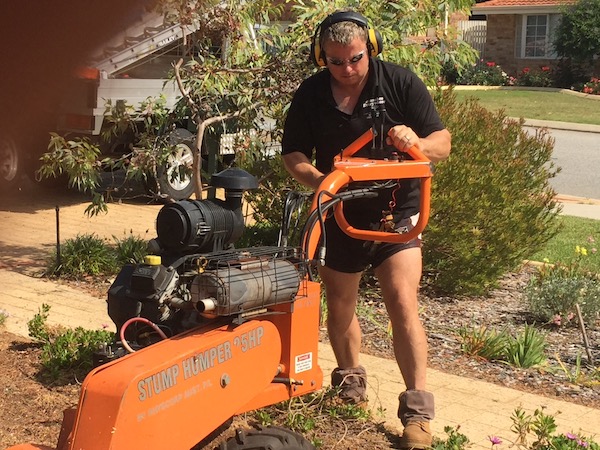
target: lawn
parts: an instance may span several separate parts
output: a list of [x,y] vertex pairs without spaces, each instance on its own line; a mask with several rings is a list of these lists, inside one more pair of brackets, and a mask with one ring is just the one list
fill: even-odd
[[595,273],[600,273],[600,251],[598,251],[600,244],[600,221],[598,220],[562,215],[558,218],[561,222],[561,228],[558,234],[547,243],[544,249],[531,256],[529,259],[535,261],[546,261],[552,263],[562,262],[566,264],[575,262],[576,261],[585,269]]
[[583,97],[562,92],[552,92],[508,89],[504,90],[495,89],[491,90],[463,90],[459,88],[455,90],[458,100],[463,100],[470,97],[478,98],[483,106],[491,110],[504,109],[508,117],[523,117],[528,119],[547,120],[579,123],[600,125],[600,95],[595,98]]

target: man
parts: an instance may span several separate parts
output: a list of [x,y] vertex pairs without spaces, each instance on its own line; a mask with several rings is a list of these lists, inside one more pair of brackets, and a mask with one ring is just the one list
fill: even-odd
[[[282,153],[285,167],[294,178],[303,184],[316,189],[327,173],[331,171],[333,157],[373,125],[374,118],[382,115],[386,148],[380,141],[383,153],[391,150],[400,153],[414,145],[435,163],[450,155],[451,135],[444,127],[425,85],[409,70],[374,58],[381,50],[381,39],[376,31],[369,28],[365,18],[353,11],[339,11],[327,17],[319,27],[313,39],[312,60],[326,68],[304,81],[296,92],[285,124]],[[366,401],[366,371],[359,363],[361,333],[356,313],[359,284],[363,270],[370,264],[380,283],[383,298],[392,324],[394,353],[407,389],[400,395],[398,415],[404,426],[401,444],[403,448],[425,448],[431,446],[432,436],[428,422],[434,418],[433,395],[426,390],[427,338],[418,315],[417,293],[422,271],[422,257],[419,238],[404,244],[369,243],[352,239],[340,230],[332,217],[326,221],[327,246],[325,264],[319,271],[325,287],[328,310],[327,328],[338,366],[332,373],[332,385],[339,386],[341,399],[359,404]],[[419,180],[403,180],[391,188],[382,191],[376,201],[372,199],[347,202],[343,211],[351,225],[362,229],[377,228],[385,216],[392,214],[398,230],[408,230],[413,226],[419,205]],[[361,154],[368,155],[369,149],[363,149]]]

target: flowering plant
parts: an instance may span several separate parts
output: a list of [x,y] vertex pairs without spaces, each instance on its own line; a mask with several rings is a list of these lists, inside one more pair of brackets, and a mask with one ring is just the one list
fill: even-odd
[[492,61],[485,62],[482,60],[468,69],[458,77],[457,84],[462,85],[473,85],[496,86],[504,86],[509,84],[510,77],[505,73],[499,65]]
[[587,94],[600,95],[600,78],[594,77],[592,77],[589,81],[585,83],[582,89],[582,92]]
[[568,263],[559,262],[552,264],[547,260],[530,282],[526,288],[526,295],[530,311],[548,323],[557,326],[564,326],[576,322],[576,304],[579,305],[584,320],[593,325],[600,314],[600,274],[593,273],[585,269],[585,258],[594,257],[597,252],[594,239],[591,235],[588,239],[589,246],[576,245],[575,250],[575,259]]
[[516,85],[522,86],[539,87],[550,87],[552,84],[552,75],[550,67],[546,66],[541,66],[540,69],[531,70],[530,68],[526,67],[517,75],[516,80]]

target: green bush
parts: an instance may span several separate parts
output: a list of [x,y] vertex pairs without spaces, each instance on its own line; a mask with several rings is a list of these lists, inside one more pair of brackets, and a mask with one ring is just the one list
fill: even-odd
[[485,62],[482,60],[463,71],[456,79],[456,84],[461,85],[472,85],[495,86],[500,86],[509,85],[511,82],[511,78],[503,71],[501,67],[494,62],[489,61]]
[[29,336],[42,344],[41,364],[43,369],[42,375],[54,381],[73,378],[82,380],[93,367],[93,354],[101,345],[113,341],[114,333],[104,330],[87,330],[80,327],[73,329],[61,327],[51,327],[46,323],[50,309],[49,305],[43,304],[36,315],[28,323]]
[[576,305],[579,305],[584,322],[590,326],[594,326],[600,314],[600,275],[580,270],[576,262],[567,265],[559,263],[551,266],[545,266],[533,276],[526,289],[526,297],[530,312],[543,321],[558,326],[577,325]]
[[245,248],[257,246],[272,246],[277,243],[279,232],[279,224],[275,224],[266,222],[251,225],[246,227],[242,236],[234,245],[238,248]]
[[145,257],[148,253],[148,245],[147,241],[130,233],[129,235],[122,239],[113,236],[115,243],[115,253],[116,263],[119,268],[126,264],[142,263]]
[[514,338],[509,340],[506,350],[506,359],[508,363],[514,366],[522,368],[529,368],[543,364],[546,360],[545,352],[546,346],[545,336],[532,326],[527,325],[522,333]]
[[452,134],[452,152],[448,159],[436,165],[432,183],[431,216],[424,234],[424,280],[428,287],[438,291],[463,294],[482,294],[494,287],[501,276],[521,264],[523,258],[538,251],[558,230],[556,203],[549,181],[557,172],[551,160],[553,143],[546,130],[539,130],[532,136],[522,129],[522,121],[509,120],[502,111],[489,112],[472,97],[459,104],[453,90],[436,93],[436,102],[443,121]]
[[548,87],[552,86],[553,82],[550,67],[546,66],[542,66],[539,70],[537,69],[531,69],[527,67],[522,70],[517,76],[515,84],[519,86],[538,87]]
[[478,356],[490,361],[505,359],[509,336],[504,332],[498,332],[495,330],[490,330],[484,326],[474,328],[468,327],[463,327],[458,330],[460,341],[461,351],[466,354],[473,356]]
[[114,244],[110,243],[94,234],[83,234],[67,240],[60,246],[60,261],[56,252],[49,260],[46,272],[49,276],[58,276],[81,279],[87,276],[110,275],[114,274],[124,265],[130,263],[142,263],[147,253],[147,241],[131,234],[121,239],[113,236]]
[[600,95],[600,78],[595,77],[591,77],[590,81],[586,82],[582,88],[582,92],[587,94]]
[[490,361],[504,361],[516,367],[527,368],[543,364],[547,359],[545,353],[546,346],[545,337],[535,327],[527,325],[521,334],[515,336],[503,331],[489,330],[486,326],[476,327],[462,327],[458,332],[460,339],[461,351],[472,356],[478,356]]
[[8,312],[5,311],[0,309],[0,327],[4,325],[6,321],[6,320],[9,316]]
[[75,238],[66,240],[60,247],[60,260],[55,252],[50,262],[48,272],[51,275],[58,275],[79,278],[91,275],[93,276],[110,273],[114,273],[117,269],[116,259],[114,253],[103,239],[94,234],[79,235]]

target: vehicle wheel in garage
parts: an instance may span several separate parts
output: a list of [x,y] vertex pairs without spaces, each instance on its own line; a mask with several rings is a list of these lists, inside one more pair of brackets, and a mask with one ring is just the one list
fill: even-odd
[[[179,128],[173,131],[169,137],[169,144],[174,146],[172,153],[168,158],[167,163],[157,169],[157,183],[160,196],[176,200],[188,199],[194,191],[194,185],[191,170],[193,163],[193,156],[195,136],[187,130]],[[183,168],[190,168],[187,170],[180,170]]]
[[23,162],[20,157],[18,148],[15,142],[10,136],[0,133],[0,188],[3,190],[10,189],[16,187],[20,179],[22,171]]

